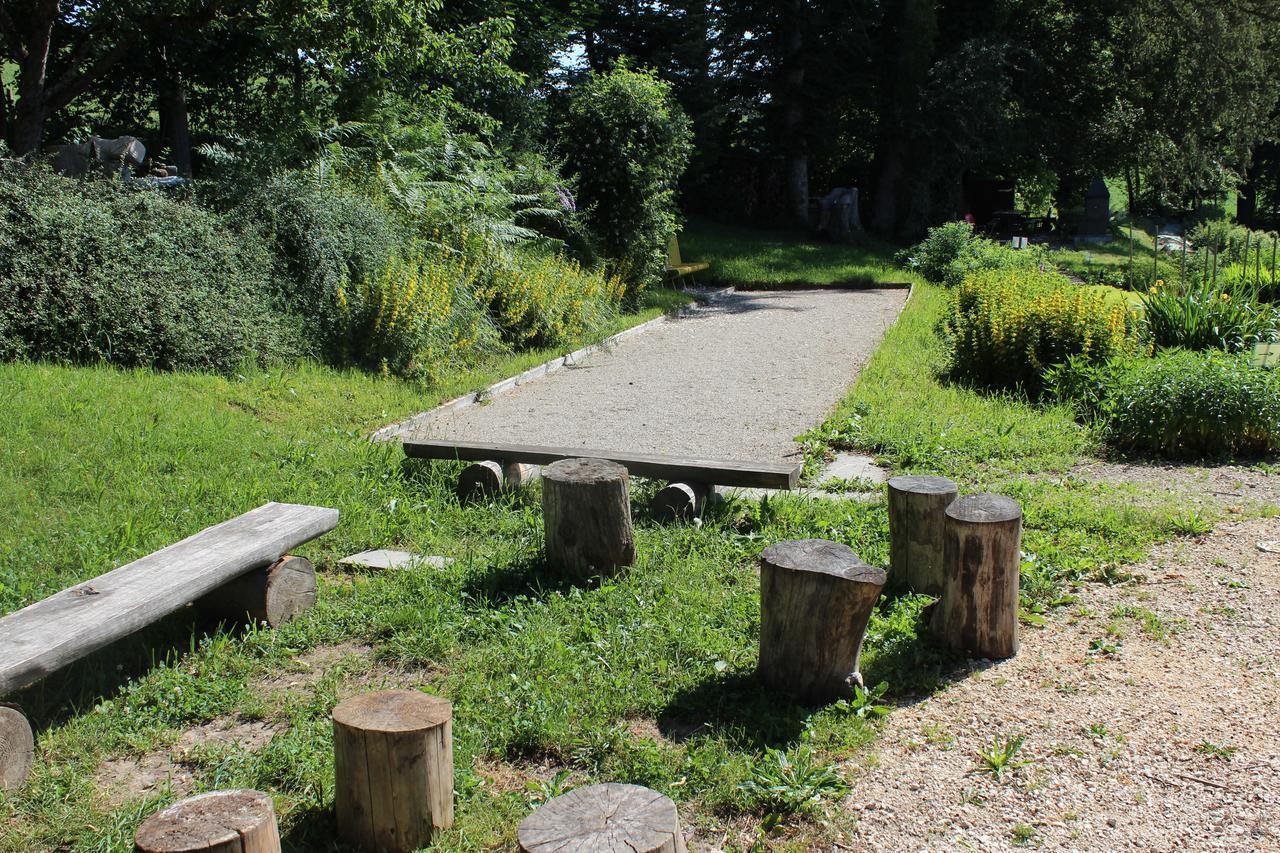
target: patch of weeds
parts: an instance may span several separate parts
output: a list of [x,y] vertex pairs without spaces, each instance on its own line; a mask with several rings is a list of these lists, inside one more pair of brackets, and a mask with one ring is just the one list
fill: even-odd
[[783,750],[769,749],[751,768],[750,777],[739,786],[751,808],[765,813],[786,815],[809,812],[826,800],[843,795],[849,790],[849,785],[836,771],[833,766],[822,764],[811,749],[800,749],[790,759]]
[[1226,576],[1220,576],[1218,580],[1220,584],[1230,589],[1246,589],[1250,588],[1250,584],[1244,580],[1236,578],[1230,578]]
[[851,716],[861,719],[874,719],[887,715],[891,710],[891,706],[880,703],[888,689],[888,683],[883,681],[869,690],[861,686],[854,685],[854,696],[849,700],[841,699],[834,703],[830,709],[837,714],[845,716]]
[[1014,826],[1011,831],[1011,839],[1016,846],[1031,846],[1039,841],[1035,828],[1029,825],[1019,823]]
[[573,772],[567,769],[561,769],[550,780],[535,780],[526,784],[526,800],[531,808],[536,808],[550,800],[569,792],[574,787],[569,783]]
[[1051,753],[1055,756],[1073,756],[1080,757],[1085,754],[1080,748],[1066,744],[1059,744],[1051,747]]
[[1097,740],[1105,740],[1111,734],[1104,724],[1098,723],[1088,725],[1087,733],[1090,738]]
[[1027,760],[1014,760],[1025,744],[1026,735],[1006,737],[995,736],[990,746],[976,751],[979,761],[978,772],[990,773],[995,780],[1001,781],[1006,771],[1014,771],[1029,764]]
[[819,484],[818,488],[823,491],[835,494],[874,493],[881,490],[882,485],[870,479],[861,477],[849,478],[834,477],[826,480]]
[[1176,626],[1165,622],[1158,614],[1148,608],[1123,605],[1115,608],[1111,615],[1116,618],[1127,618],[1138,622],[1144,634],[1149,638],[1158,642],[1169,645],[1168,636],[1177,630]]
[[1230,761],[1238,751],[1239,747],[1231,745],[1219,745],[1205,740],[1195,747],[1195,751],[1211,758]]
[[1122,644],[1119,640],[1109,637],[1100,637],[1091,641],[1088,651],[1089,655],[1096,658],[1111,657],[1117,656],[1120,652]]
[[1213,522],[1196,510],[1191,510],[1180,514],[1174,515],[1168,519],[1168,529],[1175,534],[1185,536],[1200,536],[1209,533],[1213,528]]

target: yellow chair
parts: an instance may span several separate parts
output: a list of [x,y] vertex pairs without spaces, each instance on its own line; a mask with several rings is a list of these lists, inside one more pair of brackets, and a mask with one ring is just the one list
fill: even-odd
[[666,272],[671,278],[676,279],[689,275],[691,283],[696,283],[692,277],[694,273],[708,269],[711,265],[706,262],[685,263],[682,260],[677,237],[673,234],[668,245],[668,255]]

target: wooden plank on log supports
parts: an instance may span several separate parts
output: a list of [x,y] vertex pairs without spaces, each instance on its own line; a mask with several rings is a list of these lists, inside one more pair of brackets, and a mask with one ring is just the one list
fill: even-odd
[[608,460],[626,467],[631,475],[685,482],[698,482],[725,486],[751,488],[793,489],[799,484],[802,465],[786,463],[756,463],[593,449],[418,439],[403,441],[403,450],[407,456],[417,458],[479,462],[496,459],[545,465],[567,458],[592,458]]
[[0,619],[0,696],[27,686],[69,663],[154,622],[245,573],[269,565],[290,550],[336,527],[339,513],[336,509],[292,504],[269,503],[242,515],[204,530],[177,543],[93,579],[71,587]]

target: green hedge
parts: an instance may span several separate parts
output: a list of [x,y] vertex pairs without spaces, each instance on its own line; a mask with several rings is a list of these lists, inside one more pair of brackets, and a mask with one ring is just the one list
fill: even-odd
[[268,360],[293,354],[298,338],[288,321],[272,311],[270,261],[261,246],[232,229],[221,217],[181,198],[151,190],[131,190],[109,181],[60,178],[44,169],[8,161],[0,164],[0,359],[30,358],[85,363],[102,361],[124,366],[229,372],[245,359]]

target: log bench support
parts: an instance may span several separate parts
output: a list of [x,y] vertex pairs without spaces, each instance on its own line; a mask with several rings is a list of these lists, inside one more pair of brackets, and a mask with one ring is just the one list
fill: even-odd
[[890,539],[890,566],[887,585],[897,591],[907,590],[937,596],[942,590],[945,510],[958,496],[957,484],[947,478],[931,476],[899,476],[888,480],[888,508]]
[[523,820],[517,828],[518,849],[524,853],[554,853],[558,851],[598,851],[608,853],[686,853],[686,846],[675,805],[671,799],[658,792],[633,784],[607,783],[581,787],[548,801]]
[[313,607],[317,599],[317,580],[313,564],[305,558],[287,554],[267,567],[249,572],[227,583],[200,599],[196,605],[210,618],[264,625],[275,629]]
[[870,615],[886,579],[885,572],[862,561],[846,544],[812,539],[779,542],[765,549],[761,556],[761,626],[758,674],[764,684],[797,697],[800,701],[814,704],[853,696],[855,686],[861,687],[860,652]]
[[628,471],[622,465],[603,459],[564,459],[547,466],[543,473],[542,503],[544,516],[546,560],[575,579],[583,580],[596,576],[610,577],[635,562],[636,552],[630,505]]
[[932,619],[932,628],[944,644],[981,658],[1002,659],[1015,656],[1018,649],[1018,627],[1020,548],[1022,512],[1018,503],[1010,498],[989,494],[978,494],[958,499],[945,510],[944,576],[942,594]]
[[710,484],[696,481],[674,481],[669,483],[654,496],[652,507],[653,515],[661,520],[674,521],[686,521],[701,517],[713,488]]
[[34,739],[32,729],[26,717],[16,705],[0,702],[0,791],[15,791],[23,784],[30,770],[34,752]]
[[152,815],[143,822],[135,836],[136,853],[243,853],[281,853],[281,843],[272,798],[267,794],[249,789],[213,792],[191,797]]
[[534,481],[539,475],[539,466],[518,462],[506,462],[494,459],[476,462],[469,465],[459,474],[457,485],[457,494],[460,502],[464,504],[494,500],[502,492],[515,490]]
[[411,690],[393,690],[355,696],[340,703],[333,710],[335,765],[335,805],[338,835],[356,848],[379,853],[407,853],[428,846],[436,833],[453,825],[454,768],[452,746],[452,708],[448,700]]

